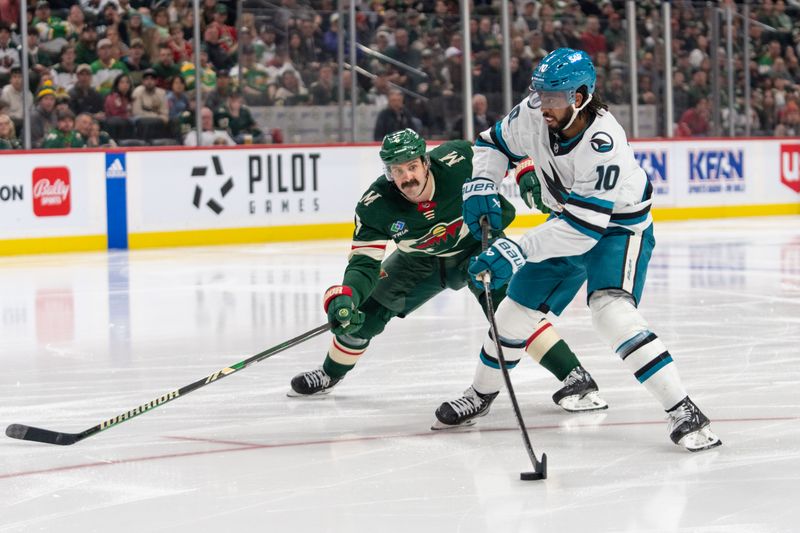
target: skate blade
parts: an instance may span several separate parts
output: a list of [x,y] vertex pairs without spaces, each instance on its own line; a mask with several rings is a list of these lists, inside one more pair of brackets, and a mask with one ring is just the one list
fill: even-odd
[[558,404],[563,410],[570,412],[582,412],[602,410],[608,408],[608,404],[599,395],[598,391],[593,391],[581,397],[577,395],[568,396],[562,399]]
[[302,394],[295,391],[291,388],[286,394],[286,396],[292,398],[305,398],[303,399],[319,398],[327,396],[332,391],[332,387],[331,389],[324,390],[316,393],[305,395],[307,394]]
[[449,425],[443,423],[437,419],[431,427],[430,429],[434,431],[451,430],[459,429],[468,428],[475,425],[477,419],[473,418],[460,424],[454,425]]
[[709,425],[695,432],[688,434],[681,439],[678,444],[682,446],[687,450],[691,452],[697,452],[717,447],[722,445],[722,441],[711,431]]

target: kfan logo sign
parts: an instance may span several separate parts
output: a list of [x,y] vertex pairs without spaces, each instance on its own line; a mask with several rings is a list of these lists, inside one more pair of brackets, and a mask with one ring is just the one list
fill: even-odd
[[800,194],[800,144],[782,144],[780,151],[780,164],[781,182],[796,192]]
[[689,151],[689,193],[706,193],[745,192],[744,159],[744,150],[710,149],[708,150]]

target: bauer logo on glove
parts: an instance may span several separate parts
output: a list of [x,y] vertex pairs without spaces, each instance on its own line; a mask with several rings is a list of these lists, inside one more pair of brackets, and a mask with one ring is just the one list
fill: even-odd
[[484,216],[488,217],[491,227],[497,229],[502,228],[502,209],[495,182],[487,178],[477,177],[465,182],[462,188],[463,205],[462,209],[464,222],[468,227],[473,237],[477,240],[481,239],[480,219]]
[[525,254],[519,245],[509,239],[499,238],[485,251],[476,257],[472,258],[468,271],[475,285],[481,288],[483,283],[482,277],[485,272],[490,272],[490,289],[496,289],[508,283],[515,272],[521,268],[526,262]]

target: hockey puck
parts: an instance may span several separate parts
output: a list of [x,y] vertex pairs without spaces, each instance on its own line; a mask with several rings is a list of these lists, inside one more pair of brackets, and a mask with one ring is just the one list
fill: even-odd
[[538,472],[521,472],[520,475],[520,479],[524,481],[538,480],[542,480],[546,478],[546,474]]

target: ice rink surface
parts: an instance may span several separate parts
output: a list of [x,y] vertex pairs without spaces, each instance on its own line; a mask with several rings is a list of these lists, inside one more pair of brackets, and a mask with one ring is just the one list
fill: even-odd
[[[656,224],[657,244],[641,309],[672,353],[691,396],[709,416],[724,446],[692,455],[668,441],[664,412],[593,332],[583,292],[554,324],[596,378],[611,409],[601,414],[569,415],[549,400],[559,383],[528,358],[511,373],[535,450],[549,456],[549,480],[522,483],[518,474],[530,468],[508,399],[504,392],[474,428],[458,432],[430,432],[434,411],[441,402],[458,396],[470,384],[486,325],[479,308],[467,291],[444,293],[406,319],[392,321],[352,372],[328,398],[299,400],[285,397],[292,375],[320,365],[330,340],[326,334],[68,448],[0,438],[0,532],[486,532],[798,532],[800,485],[800,216]],[[350,242],[325,242],[0,258],[0,426],[21,423],[62,431],[79,432],[325,322],[320,303],[323,289],[340,281]]]

